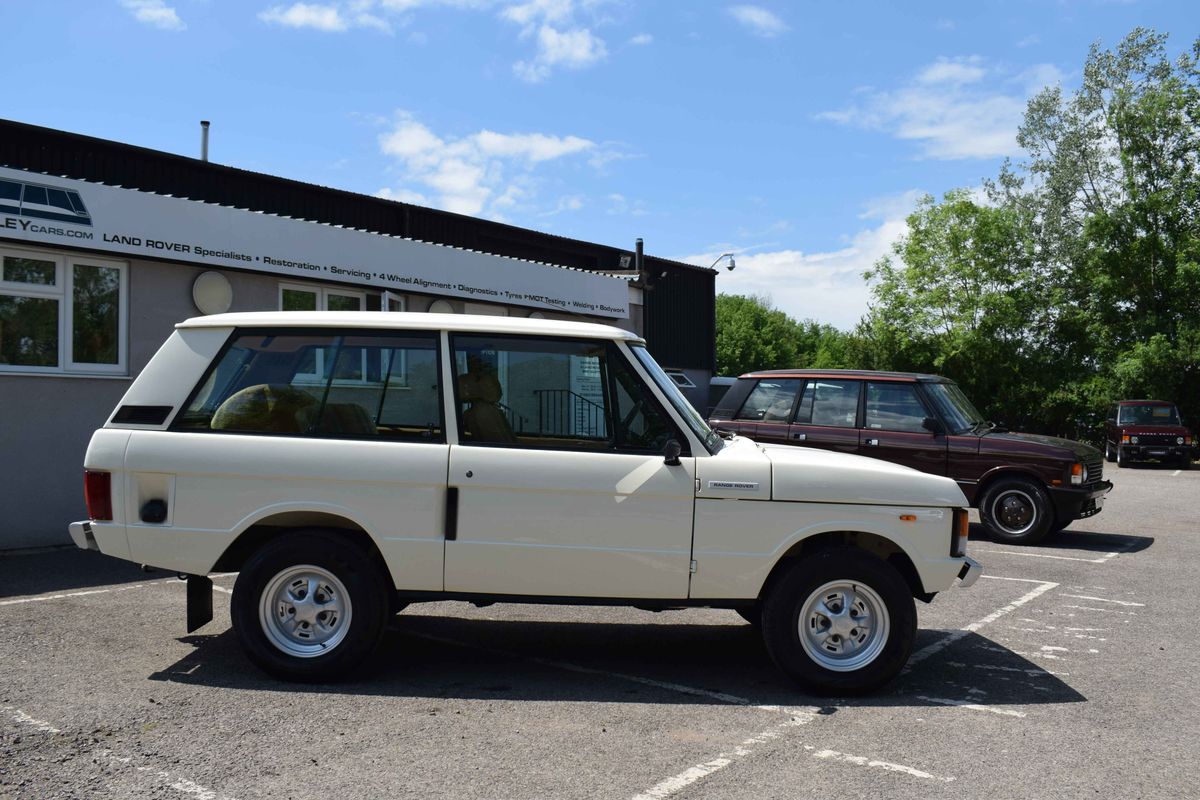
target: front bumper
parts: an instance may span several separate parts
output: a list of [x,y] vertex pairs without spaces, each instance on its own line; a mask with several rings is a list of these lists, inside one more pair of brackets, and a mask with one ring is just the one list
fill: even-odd
[[1131,460],[1149,459],[1174,460],[1181,460],[1185,458],[1192,458],[1194,447],[1186,445],[1159,445],[1155,444],[1137,445],[1124,444],[1119,446],[1124,455]]
[[1081,487],[1048,487],[1055,507],[1057,519],[1064,522],[1093,516],[1101,511],[1104,497],[1114,487],[1110,481],[1101,481]]
[[965,562],[958,574],[960,581],[957,588],[968,588],[974,584],[980,576],[982,572],[982,564],[969,557],[964,557]]

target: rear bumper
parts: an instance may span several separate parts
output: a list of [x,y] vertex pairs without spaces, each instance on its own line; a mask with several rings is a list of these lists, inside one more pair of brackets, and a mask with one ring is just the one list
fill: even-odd
[[1081,487],[1048,487],[1055,506],[1057,518],[1061,521],[1067,521],[1089,517],[1099,513],[1102,508],[1104,496],[1114,487],[1110,481],[1100,481],[1096,483]]
[[72,522],[69,526],[69,533],[75,545],[81,549],[99,551],[99,547],[96,541],[91,525],[91,521]]

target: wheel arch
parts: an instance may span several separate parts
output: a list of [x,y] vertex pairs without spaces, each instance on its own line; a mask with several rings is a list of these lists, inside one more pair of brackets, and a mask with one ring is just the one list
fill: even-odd
[[830,549],[853,549],[869,553],[892,565],[900,574],[909,588],[914,598],[930,603],[935,593],[926,592],[912,557],[903,546],[892,539],[876,533],[861,531],[840,530],[817,533],[795,542],[775,563],[763,584],[759,596],[760,601],[769,593],[774,583],[797,561]]
[[1052,507],[1054,507],[1053,497],[1047,489],[1046,481],[1036,473],[1020,467],[999,467],[985,474],[978,482],[974,496],[974,506],[978,507],[983,498],[991,487],[997,482],[1002,480],[1018,478],[1031,481],[1045,491],[1050,501]]
[[291,531],[299,529],[318,529],[328,531],[367,552],[391,583],[391,577],[384,558],[374,538],[359,522],[346,515],[328,510],[295,508],[265,513],[243,528],[241,533],[224,550],[212,568],[214,572],[238,572],[250,556],[269,541],[285,536]]

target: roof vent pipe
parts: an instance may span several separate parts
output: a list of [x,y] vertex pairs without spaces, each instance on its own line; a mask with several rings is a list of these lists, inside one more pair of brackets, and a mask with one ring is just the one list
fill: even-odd
[[209,160],[208,153],[209,128],[210,122],[202,119],[200,123],[201,127],[201,160],[206,162]]

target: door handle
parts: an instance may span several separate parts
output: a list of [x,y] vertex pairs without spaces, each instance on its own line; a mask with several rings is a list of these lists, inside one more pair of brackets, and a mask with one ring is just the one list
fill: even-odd
[[865,440],[866,445],[871,446],[878,446],[880,441],[876,438],[869,438]]
[[807,439],[807,435],[803,433],[792,433],[792,439],[802,441]]

